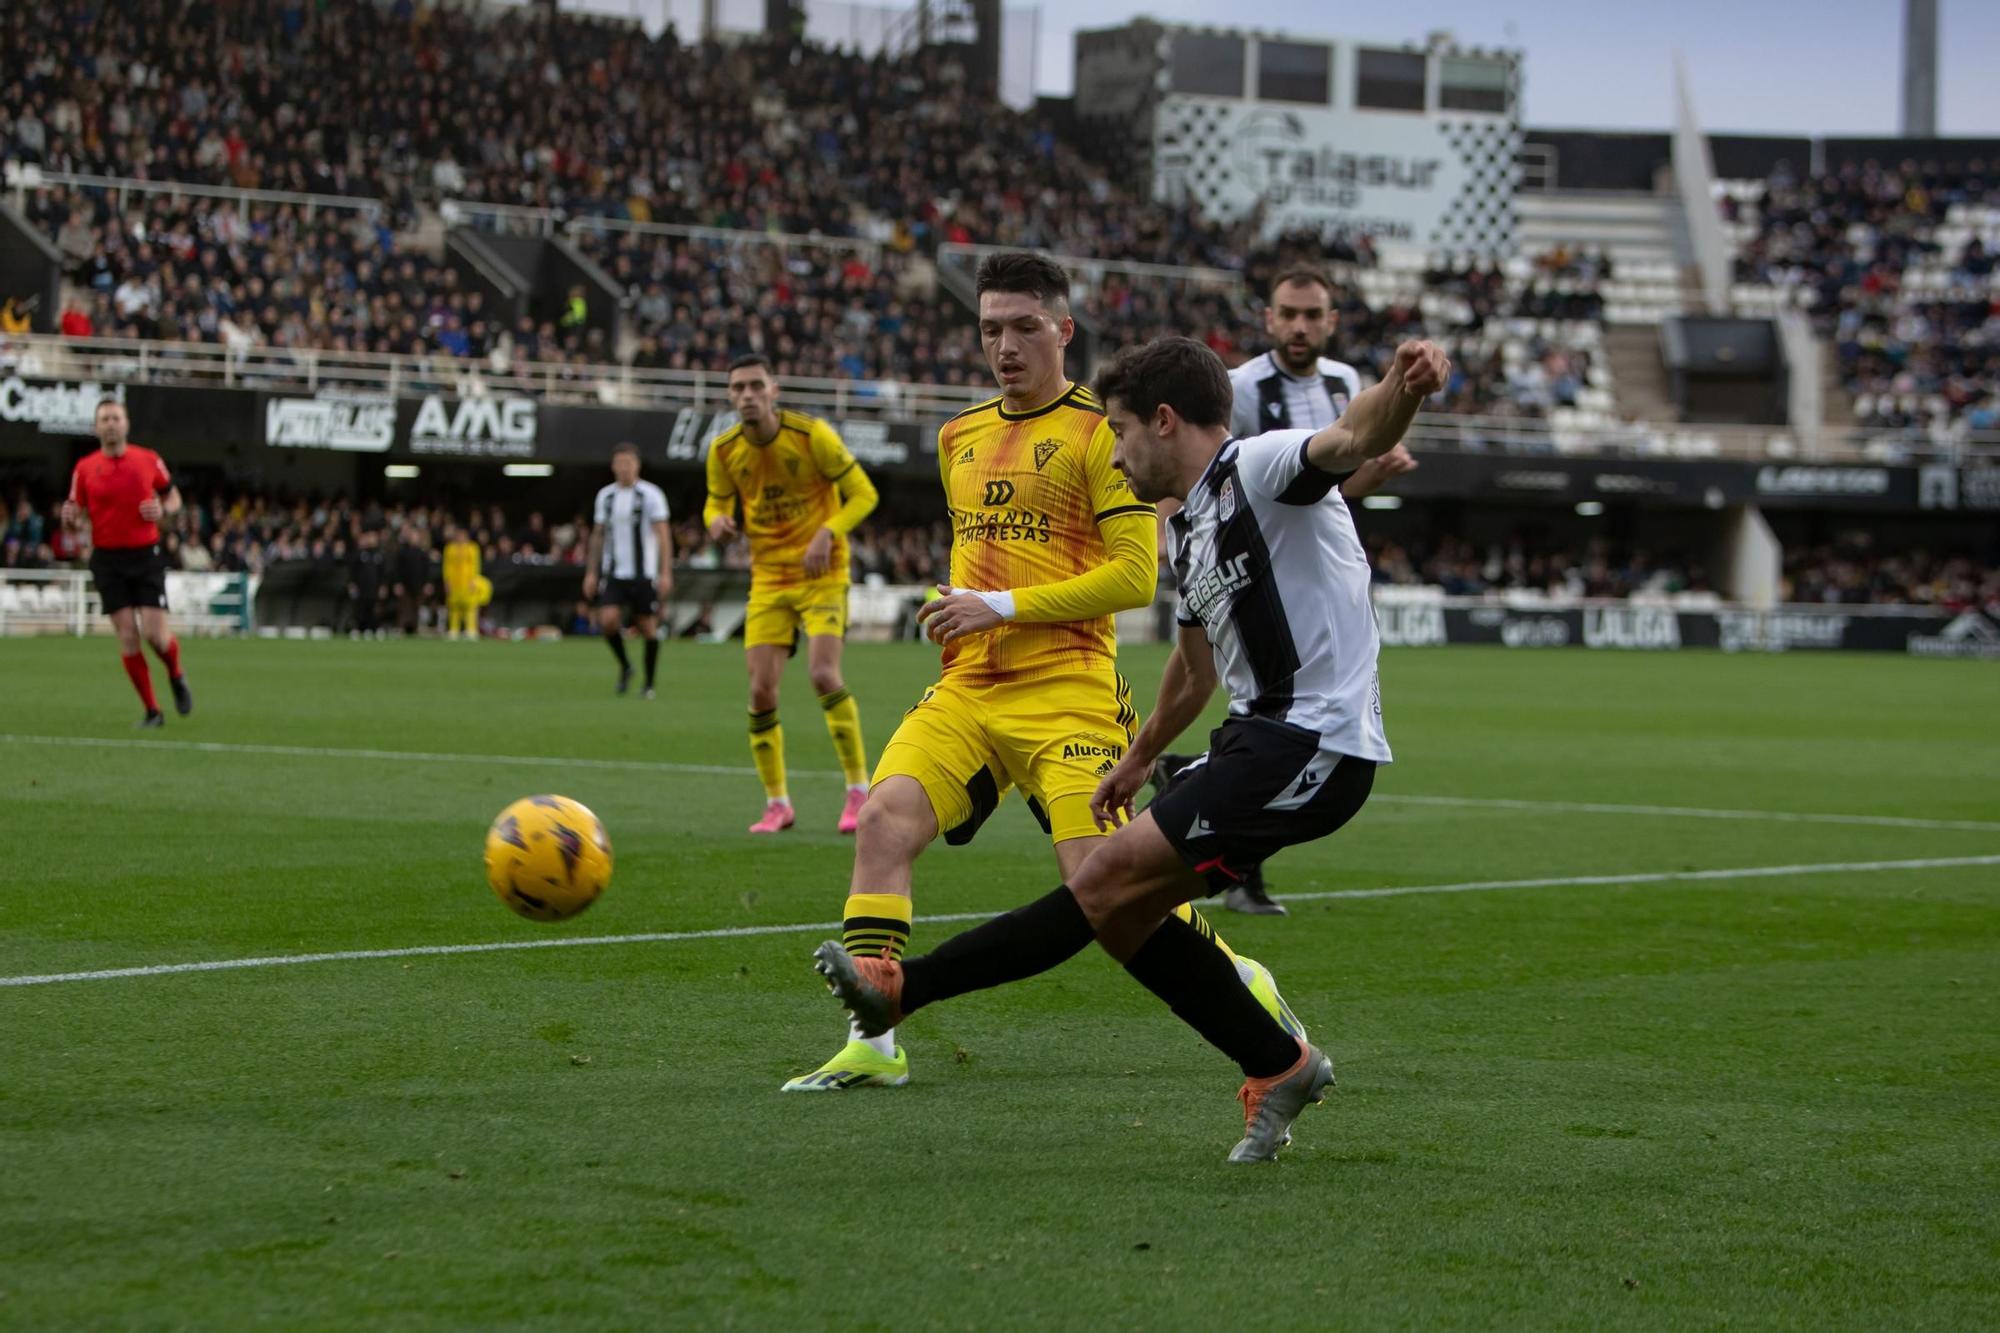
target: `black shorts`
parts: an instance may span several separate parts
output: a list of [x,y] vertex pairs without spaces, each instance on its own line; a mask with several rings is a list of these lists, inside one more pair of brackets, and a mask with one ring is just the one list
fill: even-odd
[[600,588],[599,603],[600,607],[617,607],[635,617],[646,617],[658,615],[659,602],[656,584],[651,580],[640,578],[625,579],[611,578],[603,581]]
[[1376,766],[1374,760],[1322,754],[1317,735],[1268,719],[1231,717],[1212,733],[1210,751],[1183,769],[1149,807],[1159,827],[1189,867],[1206,878],[1212,894],[1242,880],[1247,872],[1281,849],[1320,839],[1338,830],[1360,810],[1370,794]]
[[166,608],[165,564],[156,546],[117,549],[96,549],[91,555],[89,565],[104,613],[108,615],[129,608]]

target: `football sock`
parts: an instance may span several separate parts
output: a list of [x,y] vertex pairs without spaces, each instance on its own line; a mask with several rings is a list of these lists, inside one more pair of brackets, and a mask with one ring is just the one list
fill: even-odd
[[1207,919],[1190,904],[1185,903],[1175,909],[1173,915],[1183,921],[1188,923],[1233,961],[1236,957],[1235,953]]
[[177,638],[170,638],[164,650],[155,645],[155,652],[168,670],[170,680],[177,680],[181,678],[180,650]]
[[[850,954],[901,960],[911,932],[912,899],[904,894],[851,893],[847,898],[843,913],[842,944]],[[882,1056],[893,1058],[895,1049],[894,1030],[868,1038],[851,1026],[849,1039],[863,1041]]]
[[753,759],[768,800],[788,800],[782,730],[778,720],[777,709],[762,712],[752,711],[749,715],[748,726]]
[[657,637],[649,637],[645,640],[643,654],[645,687],[649,689],[654,687],[661,643]]
[[906,1016],[926,1004],[1037,975],[1061,964],[1085,949],[1094,939],[1094,930],[1069,887],[1065,884],[1041,898],[948,939],[930,953],[904,962],[900,1008]]
[[603,637],[612,654],[619,664],[622,671],[630,671],[630,663],[621,628],[617,630],[607,630],[603,632]]
[[120,655],[123,665],[148,714],[159,710],[151,679],[149,667],[143,651],[135,653]]
[[818,697],[825,712],[826,725],[849,787],[866,786],[868,771],[857,703],[845,688]]
[[1125,965],[1128,972],[1168,1005],[1176,1015],[1238,1064],[1247,1078],[1267,1078],[1283,1073],[1299,1060],[1299,1045],[1269,1014],[1243,984],[1231,960],[1191,923],[1169,916]]

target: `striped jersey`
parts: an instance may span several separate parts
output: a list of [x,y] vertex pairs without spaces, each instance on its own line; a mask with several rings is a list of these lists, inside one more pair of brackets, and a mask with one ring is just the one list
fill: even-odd
[[1335,475],[1319,469],[1305,453],[1314,432],[1298,429],[1225,442],[1169,524],[1180,591],[1177,622],[1205,629],[1233,716],[1264,718],[1318,735],[1321,752],[1391,762],[1383,724],[1377,670],[1379,639],[1370,597],[1371,568]]
[[670,521],[669,505],[661,488],[650,481],[638,480],[630,488],[615,483],[602,487],[596,498],[593,517],[602,535],[601,575],[612,579],[657,581],[660,575],[661,550],[656,524]]

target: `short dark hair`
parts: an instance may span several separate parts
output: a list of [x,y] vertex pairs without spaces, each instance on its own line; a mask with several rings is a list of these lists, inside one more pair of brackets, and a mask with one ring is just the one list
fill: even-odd
[[1130,413],[1145,420],[1163,403],[1172,407],[1181,418],[1196,427],[1225,426],[1232,406],[1232,387],[1224,363],[1208,346],[1190,337],[1173,336],[1122,349],[1099,373],[1094,386],[1099,399],[1108,405],[1114,398]]
[[125,405],[122,399],[112,396],[105,396],[100,399],[93,410],[93,414],[105,406],[117,406],[123,409]]
[[759,353],[748,353],[735,358],[728,364],[727,372],[732,374],[736,371],[755,367],[763,369],[769,377],[776,377],[771,363],[767,357]]
[[1070,287],[1069,273],[1058,263],[1044,254],[1022,251],[991,253],[979,264],[975,280],[976,296],[991,292],[1027,294],[1053,310],[1060,304],[1066,308]]
[[641,449],[634,443],[629,441],[624,441],[615,445],[610,457],[614,459],[621,455],[630,455],[637,459],[642,459]]
[[1337,293],[1331,278],[1322,270],[1302,264],[1282,270],[1273,281],[1266,298],[1275,300],[1275,294],[1280,287],[1289,284],[1301,284],[1318,285],[1327,291],[1330,303]]

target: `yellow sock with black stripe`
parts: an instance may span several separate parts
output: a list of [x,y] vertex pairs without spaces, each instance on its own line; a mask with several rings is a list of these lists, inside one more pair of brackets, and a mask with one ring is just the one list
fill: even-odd
[[748,727],[753,760],[769,801],[788,801],[782,726],[778,722],[777,710],[753,711],[749,714]]
[[[881,957],[901,961],[911,932],[912,900],[908,895],[850,892],[843,911],[842,944],[852,955]],[[865,1042],[881,1055],[893,1059],[896,1050],[893,1029],[876,1037],[866,1037],[856,1028],[850,1027],[850,1039]]]
[[818,697],[824,711],[829,734],[849,788],[864,787],[869,779],[858,707],[849,691],[844,688]]
[[911,931],[912,899],[905,894],[849,893],[843,913],[842,943],[849,953],[858,956],[874,956],[900,961],[906,949]]
[[1234,952],[1206,918],[1190,904],[1184,903],[1174,910],[1173,915],[1188,923],[1205,939],[1212,943],[1233,961],[1237,958]]

